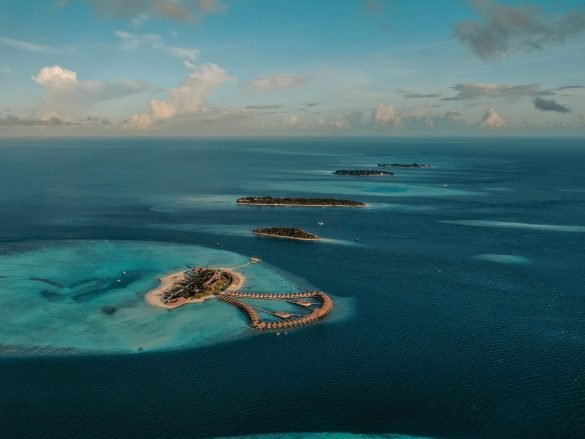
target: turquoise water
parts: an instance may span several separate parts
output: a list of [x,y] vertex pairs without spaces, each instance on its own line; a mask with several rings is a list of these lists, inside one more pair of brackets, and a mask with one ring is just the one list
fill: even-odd
[[515,222],[496,221],[486,220],[459,220],[457,221],[449,221],[446,223],[457,224],[467,226],[517,229],[540,231],[570,232],[575,233],[585,233],[585,226],[577,225],[540,224],[536,224]]
[[[197,246],[148,242],[102,241],[57,241],[24,247],[0,256],[0,274],[2,281],[0,300],[0,334],[3,350],[7,353],[133,352],[199,346],[254,334],[247,327],[247,321],[232,307],[216,300],[181,307],[171,312],[148,305],[144,299],[145,293],[158,285],[158,278],[165,274],[185,269],[185,265],[201,265],[234,267],[248,262],[248,257],[231,252]],[[265,264],[254,264],[240,269],[248,280],[243,290],[285,292],[298,291],[299,287],[286,279]]]
[[[232,439],[430,439],[427,437],[396,434],[384,434],[380,435],[368,434],[336,433],[326,433],[311,432],[309,433],[286,433],[257,435],[235,436],[231,436]],[[229,438],[221,438],[225,439]]]
[[525,257],[517,255],[488,254],[484,254],[482,255],[478,255],[474,257],[477,259],[493,262],[508,264],[529,264],[531,263],[529,259]]

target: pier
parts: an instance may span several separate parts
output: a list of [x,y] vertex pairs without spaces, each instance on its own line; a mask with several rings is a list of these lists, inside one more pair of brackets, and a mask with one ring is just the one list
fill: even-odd
[[[333,308],[333,302],[331,298],[323,292],[317,291],[278,294],[272,293],[252,293],[235,291],[221,293],[217,295],[218,299],[234,306],[244,313],[247,317],[252,328],[260,331],[288,329],[303,326],[314,323],[328,315]],[[291,299],[308,299],[310,298],[315,299],[319,302],[314,305],[322,305],[317,308],[311,308],[311,313],[304,315],[294,314],[285,312],[258,310],[239,299],[278,300],[293,303],[306,308],[309,308],[314,304],[308,305],[309,301],[302,301],[303,303],[290,302]],[[258,312],[267,312],[281,319],[281,321],[263,321]]]
[[[263,262],[259,257],[251,257],[249,261],[236,267],[230,268],[188,267],[188,270],[175,273],[162,277],[160,286],[146,293],[145,298],[151,305],[171,310],[188,303],[200,303],[210,298],[216,298],[235,307],[245,314],[251,327],[259,331],[274,330],[280,330],[302,326],[314,323],[328,315],[333,307],[333,301],[328,295],[320,291],[309,291],[277,294],[272,292],[241,292],[246,278],[236,270],[240,269],[249,265]],[[251,300],[266,301],[277,301],[284,305],[284,309],[272,309],[272,303],[268,307],[263,307],[261,302],[256,306],[246,302]],[[264,320],[260,315],[266,316]]]

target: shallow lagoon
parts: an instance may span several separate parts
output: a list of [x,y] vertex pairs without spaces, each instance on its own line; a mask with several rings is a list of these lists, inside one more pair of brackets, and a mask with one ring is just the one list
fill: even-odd
[[[166,273],[182,270],[187,264],[234,267],[247,262],[249,257],[230,252],[191,245],[144,242],[104,241],[58,241],[38,246],[30,245],[13,248],[0,256],[0,275],[2,279],[0,290],[0,335],[4,352],[12,353],[40,352],[53,353],[77,351],[84,352],[129,352],[199,346],[253,333],[240,313],[230,306],[215,300],[185,306],[171,311],[155,308],[145,302],[144,294],[157,285],[159,277]],[[265,264],[245,266],[241,271],[248,277],[244,290],[285,292],[298,291],[299,287]]]

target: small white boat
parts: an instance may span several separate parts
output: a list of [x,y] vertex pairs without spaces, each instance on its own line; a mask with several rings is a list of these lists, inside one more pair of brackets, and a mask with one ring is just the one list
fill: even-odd
[[323,226],[324,224],[324,222],[318,222],[319,227],[320,226]]

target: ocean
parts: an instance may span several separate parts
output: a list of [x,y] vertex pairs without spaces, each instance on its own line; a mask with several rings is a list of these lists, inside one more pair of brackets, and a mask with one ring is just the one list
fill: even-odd
[[[585,141],[577,139],[378,139],[2,139],[0,143],[0,437],[124,437],[270,437],[585,438],[585,302],[583,250],[585,246]],[[162,275],[189,265],[236,266],[255,255],[265,262],[244,268],[248,291],[296,291],[319,288],[335,299],[334,314],[318,324],[281,333],[255,333],[235,309],[218,302],[187,306],[172,312],[149,307],[143,297]],[[236,198],[249,195],[335,197],[367,202],[368,208],[301,208],[237,206]],[[370,169],[383,162],[428,163],[431,169],[395,169],[396,176],[367,178],[331,175],[335,169]],[[251,229],[272,226],[301,227],[324,238],[321,242],[301,242],[255,237]]]

